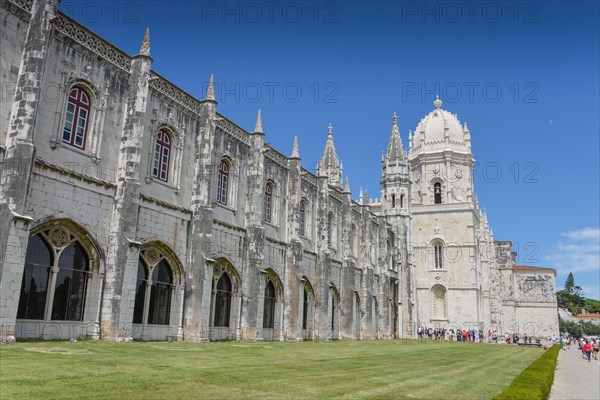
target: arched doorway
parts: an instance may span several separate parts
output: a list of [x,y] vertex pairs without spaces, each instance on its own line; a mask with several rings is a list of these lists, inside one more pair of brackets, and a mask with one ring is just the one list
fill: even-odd
[[74,337],[90,337],[96,340],[99,336],[99,327],[97,320],[100,300],[98,294],[100,284],[99,273],[100,265],[99,252],[94,242],[84,230],[69,220],[57,220],[45,224],[33,230],[28,242],[25,258],[17,311],[17,319],[15,329],[15,336],[22,338],[64,339]]
[[214,265],[212,291],[209,339],[214,341],[217,340],[236,339],[238,330],[239,320],[238,316],[240,307],[239,300],[240,280],[236,270],[228,260],[221,258]]

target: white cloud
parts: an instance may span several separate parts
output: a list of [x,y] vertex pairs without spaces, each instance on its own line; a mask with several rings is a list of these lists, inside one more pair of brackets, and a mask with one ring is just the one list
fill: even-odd
[[[587,297],[598,298],[600,291],[600,229],[591,227],[587,227],[578,230],[562,233],[561,238],[555,245],[553,251],[545,257],[546,264],[557,269],[557,276],[563,279],[571,272],[575,274],[576,283],[583,288]],[[562,287],[559,279],[557,287]]]
[[588,228],[584,228],[574,231],[566,232],[561,234],[561,236],[569,238],[569,239],[582,240],[588,239],[593,240],[600,242],[600,228],[586,227]]

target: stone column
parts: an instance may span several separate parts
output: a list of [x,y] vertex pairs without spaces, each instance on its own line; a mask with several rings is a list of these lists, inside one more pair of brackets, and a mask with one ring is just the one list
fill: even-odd
[[265,233],[262,224],[263,215],[264,177],[264,134],[262,130],[262,123],[259,111],[255,132],[250,135],[250,146],[247,172],[247,193],[245,207],[245,220],[247,228],[246,235],[246,257],[247,261],[242,276],[242,309],[240,323],[247,335],[246,339],[259,339],[262,328],[262,309],[258,309],[263,300],[255,297],[263,295],[263,283],[262,274],[264,259]]
[[104,337],[115,339],[129,332],[132,324],[139,250],[136,242],[140,191],[140,165],[149,87],[148,83],[152,60],[150,54],[149,31],[147,30],[139,54],[133,58],[129,78],[129,87],[120,143],[117,176],[117,186],[110,226],[104,292],[101,317],[101,332]]
[[303,289],[299,274],[302,267],[302,260],[303,250],[299,232],[299,216],[300,202],[302,197],[301,188],[301,169],[297,138],[295,138],[292,153],[288,161],[289,168],[288,173],[287,202],[287,236],[288,242],[286,266],[284,285],[284,310],[283,317],[284,333],[286,339],[297,340],[302,340],[302,333]]
[[212,279],[215,262],[211,259],[213,212],[212,202],[214,190],[212,183],[216,172],[215,160],[213,155],[216,125],[215,121],[217,103],[214,99],[214,82],[212,76],[208,91],[199,113],[198,128],[195,134],[194,173],[191,210],[193,214],[188,239],[189,246],[187,256],[188,260],[186,270],[184,271],[185,283],[184,315],[183,320],[183,335],[185,341],[209,341],[209,335],[212,295]]
[[18,75],[5,145],[6,150],[0,177],[0,339],[14,334],[23,271],[29,234],[29,223],[33,218],[24,215],[27,207],[27,193],[29,188],[35,154],[34,143],[34,132],[38,106],[40,102],[43,74],[52,28],[51,20],[56,15],[58,0],[35,0],[33,4]]

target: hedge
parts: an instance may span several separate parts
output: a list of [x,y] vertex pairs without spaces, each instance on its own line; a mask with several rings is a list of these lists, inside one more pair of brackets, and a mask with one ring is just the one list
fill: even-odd
[[493,399],[494,400],[530,399],[535,400],[546,400],[550,393],[552,387],[558,356],[560,349],[559,345],[554,345],[517,376],[508,387]]

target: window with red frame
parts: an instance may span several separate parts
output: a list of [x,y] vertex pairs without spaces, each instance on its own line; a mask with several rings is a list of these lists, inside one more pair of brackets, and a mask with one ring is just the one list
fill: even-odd
[[227,205],[228,197],[229,169],[229,164],[225,160],[221,160],[219,166],[217,188],[217,202],[224,205]]
[[157,135],[155,144],[154,157],[152,176],[158,179],[166,182],[168,179],[169,168],[171,148],[171,139],[168,133],[164,130],[160,130]]
[[265,190],[264,197],[264,220],[267,222],[272,222],[272,201],[273,187],[271,183],[267,183]]
[[299,216],[299,234],[304,237],[305,233],[306,213],[306,205],[305,201],[301,201],[300,203]]
[[89,97],[85,91],[78,87],[74,87],[69,94],[63,131],[63,142],[84,150],[85,146],[91,103]]

